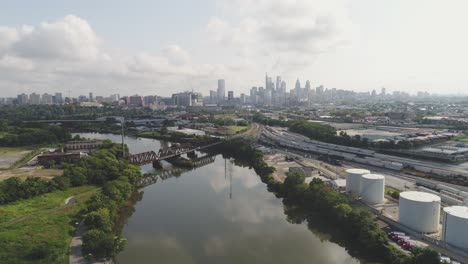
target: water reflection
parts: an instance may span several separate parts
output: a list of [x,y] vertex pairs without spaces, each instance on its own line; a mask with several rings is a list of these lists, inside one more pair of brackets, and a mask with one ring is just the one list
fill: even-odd
[[[128,218],[123,230],[123,236],[128,239],[126,249],[116,257],[117,263],[161,263],[182,264],[201,263],[205,264],[232,263],[298,263],[316,264],[359,263],[356,259],[352,258],[342,246],[322,239],[325,237],[311,232],[306,224],[290,224],[303,222],[304,217],[292,209],[284,206],[282,201],[267,191],[266,187],[252,169],[236,165],[232,160],[226,160],[218,154],[215,162],[200,168],[182,173],[181,177],[171,177],[144,188],[143,199],[136,204],[134,213]],[[143,151],[161,146],[156,142],[149,140],[137,140],[127,139],[131,151]],[[143,171],[152,171],[151,166],[144,166]]]
[[[145,197],[136,207],[136,211],[124,229],[124,236],[128,238],[127,249],[117,257],[118,263],[135,263],[135,255],[140,263],[177,263],[352,263],[358,263],[343,248],[336,244],[320,240],[317,236],[308,230],[306,225],[293,225],[288,223],[284,214],[282,202],[269,193],[256,174],[248,168],[238,167],[228,160],[226,171],[223,160],[219,155],[214,163],[185,173],[179,178],[171,178],[144,189]],[[232,198],[229,197],[230,175],[232,175]]]

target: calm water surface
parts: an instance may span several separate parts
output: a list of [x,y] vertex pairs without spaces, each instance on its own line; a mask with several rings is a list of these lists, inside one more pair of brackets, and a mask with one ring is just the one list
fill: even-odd
[[[123,236],[128,239],[126,249],[116,257],[119,264],[142,263],[164,263],[179,264],[202,263],[272,263],[306,263],[310,264],[345,263],[359,263],[359,261],[351,257],[342,246],[326,241],[322,241],[303,224],[291,224],[286,221],[282,202],[269,192],[253,170],[234,165],[230,160],[224,160],[220,154],[213,163],[165,180],[161,180],[143,189],[143,199],[135,205],[135,213],[128,219],[128,223],[123,230]],[[162,144],[157,140],[125,138],[131,153],[148,150],[157,150]],[[121,137],[112,135],[79,134],[86,137],[108,138],[118,142]],[[141,167],[143,171],[149,171],[153,169],[149,165]]]

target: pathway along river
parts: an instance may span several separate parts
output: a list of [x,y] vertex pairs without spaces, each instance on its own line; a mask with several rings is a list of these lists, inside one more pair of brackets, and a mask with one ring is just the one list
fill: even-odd
[[[296,263],[319,264],[334,263],[359,263],[358,259],[352,258],[343,247],[323,239],[309,230],[306,224],[290,224],[284,212],[282,201],[269,192],[258,176],[252,169],[240,167],[218,155],[214,162],[203,167],[183,173],[178,177],[171,177],[144,188],[143,198],[135,206],[135,211],[130,217],[123,230],[123,237],[128,239],[126,249],[115,258],[118,264],[150,263],[169,264],[211,263],[215,264],[224,263]],[[136,139],[126,137],[125,141],[132,153],[159,149],[162,143],[156,140],[146,139]],[[83,133],[79,136],[90,138],[109,139],[118,142],[122,139],[116,135]],[[152,171],[152,166],[142,166],[142,172]]]

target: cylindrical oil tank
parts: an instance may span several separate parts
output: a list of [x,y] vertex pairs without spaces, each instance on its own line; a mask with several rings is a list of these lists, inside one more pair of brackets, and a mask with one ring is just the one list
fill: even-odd
[[349,169],[347,170],[346,171],[347,175],[346,180],[346,191],[349,192],[359,195],[360,195],[361,191],[361,181],[362,175],[366,174],[370,174],[370,170],[360,169]]
[[444,213],[442,229],[442,240],[451,245],[460,248],[467,250],[468,248],[468,207],[464,206],[453,206],[449,207],[446,207],[443,209]]
[[441,198],[434,194],[423,192],[409,191],[400,193],[399,204],[399,222],[418,232],[425,233],[433,233],[438,231],[440,220],[440,210]]
[[361,181],[361,197],[364,202],[372,204],[379,204],[384,202],[385,177],[383,175],[375,174],[363,174]]

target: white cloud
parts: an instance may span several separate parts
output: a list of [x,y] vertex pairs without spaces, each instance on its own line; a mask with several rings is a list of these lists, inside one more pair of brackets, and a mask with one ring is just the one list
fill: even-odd
[[223,7],[226,12],[233,12],[237,22],[231,23],[229,18],[223,19],[214,16],[207,25],[208,34],[221,45],[235,50],[236,54],[255,58],[262,57],[273,58],[273,60],[286,59],[282,61],[284,68],[304,62],[320,53],[330,51],[352,38],[353,26],[344,7],[344,2],[339,0],[280,0],[274,1],[260,0],[236,0],[223,2]]
[[219,8],[226,11],[226,16],[213,17],[206,25],[206,30],[198,33],[197,38],[203,44],[197,49],[186,50],[181,45],[175,44],[164,47],[158,52],[149,53],[142,51],[132,54],[117,47],[112,47],[101,38],[87,21],[74,15],[68,15],[56,21],[44,22],[34,26],[0,27],[0,80],[0,88],[16,92],[45,91],[50,92],[72,90],[79,93],[93,90],[96,94],[123,93],[134,93],[168,95],[173,92],[192,88],[205,93],[216,86],[216,79],[221,78],[227,79],[229,90],[241,89],[245,91],[268,70],[274,69],[279,73],[299,68],[310,62],[317,54],[331,50],[345,41],[350,24],[339,0],[331,0],[334,4],[330,4],[330,0],[286,0],[270,1],[236,0],[232,1],[224,0]]
[[17,27],[0,27],[0,80],[0,88],[13,92],[10,97],[19,92],[43,91],[48,88],[49,92],[71,90],[77,92],[93,90],[104,95],[117,92],[124,93],[136,93],[167,95],[174,91],[173,86],[181,87],[178,89],[189,89],[193,85],[200,85],[208,82],[212,77],[213,72],[221,68],[210,64],[195,64],[191,59],[190,53],[178,45],[170,45],[155,53],[140,52],[133,54],[117,49],[111,49],[103,43],[86,20],[73,15],[69,15],[54,22],[44,22],[35,27],[27,26]]
[[99,53],[98,39],[95,33],[88,23],[88,22],[74,15],[69,15],[53,23],[43,22],[37,27],[33,28],[29,33],[23,35],[13,46],[13,51],[20,56],[25,57],[48,59],[68,59],[91,60],[96,59]]

